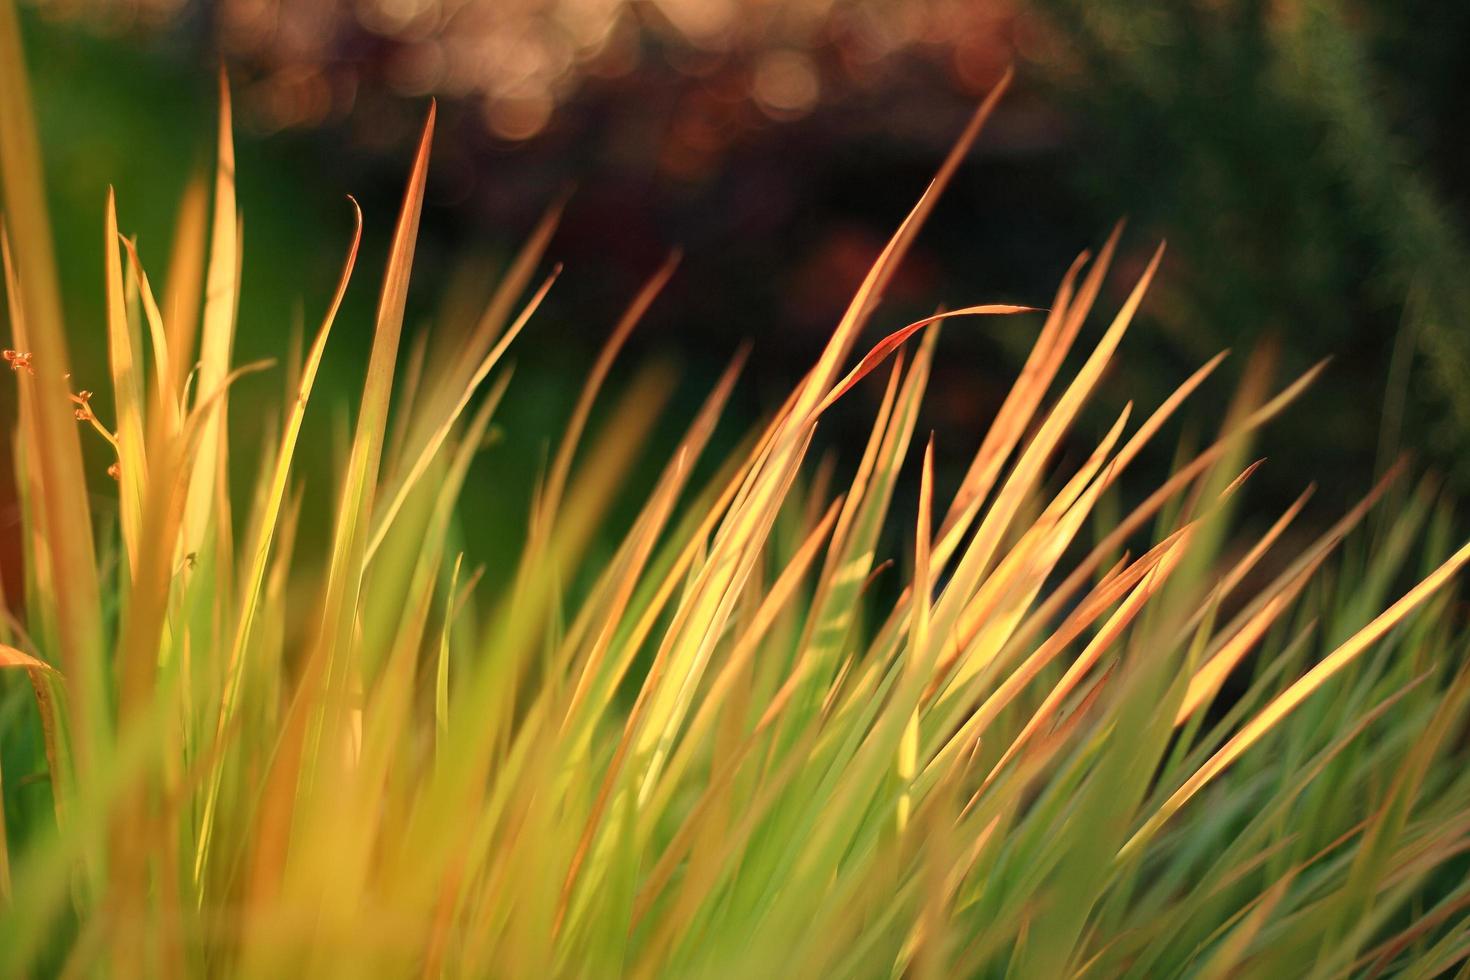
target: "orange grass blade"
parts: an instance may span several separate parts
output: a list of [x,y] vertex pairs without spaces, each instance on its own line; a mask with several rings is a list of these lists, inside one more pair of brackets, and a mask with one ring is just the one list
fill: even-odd
[[937,314],[912,323],[890,334],[877,344],[828,394],[819,406],[813,411],[813,416],[820,416],[834,403],[849,391],[919,330],[953,317],[979,315],[1010,315],[1042,311],[1034,307],[1000,304],[989,304],[969,307]]
[[805,420],[827,391],[856,339],[858,332],[868,319],[921,227],[942,194],[1012,80],[1013,73],[1009,68],[977,110],[928,187],[870,269],[850,303],[818,361],[808,376],[794,406],[793,417]]
[[37,374],[21,379],[21,400],[30,406],[23,412],[33,459],[38,464],[36,505],[44,532],[40,539],[53,581],[67,583],[65,588],[51,590],[45,598],[54,611],[60,662],[70,682],[80,777],[84,779],[94,748],[108,726],[103,708],[103,680],[98,662],[103,646],[92,524],[78,433],[64,380],[69,364],[51,228],[46,209],[40,150],[33,117],[17,13],[10,0],[0,0],[0,172],[5,220],[21,261],[15,263],[5,234],[5,260],[12,310],[24,310],[24,322],[16,318],[11,328],[26,337],[22,349],[33,354]]
[[379,300],[372,349],[338,511],[323,624],[323,638],[329,649],[348,639],[355,614],[367,546],[367,517],[371,514],[383,444],[397,356],[434,129],[437,106],[431,103],[408,179],[405,195],[391,244]]
[[180,202],[164,285],[163,301],[166,347],[171,353],[171,374],[154,379],[156,387],[176,403],[181,399],[184,379],[190,369],[197,339],[203,296],[208,229],[209,186],[203,174],[196,174],[189,179]]
[[[59,684],[63,677],[54,667],[7,644],[0,643],[0,669],[13,668],[25,670],[31,684],[41,722],[45,757],[53,786],[52,794],[58,826],[64,825],[68,793],[64,777],[63,761],[60,755],[62,748],[56,709],[50,686],[53,681]],[[0,852],[4,847],[4,821],[0,819]],[[0,896],[0,907],[4,902],[4,896]]]

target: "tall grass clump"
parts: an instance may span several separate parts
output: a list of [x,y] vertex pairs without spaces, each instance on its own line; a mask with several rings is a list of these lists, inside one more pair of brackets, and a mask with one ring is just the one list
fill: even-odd
[[[1119,493],[1134,462],[1222,363],[1206,362],[1160,405],[1124,411],[1084,457],[1058,464],[1154,276],[1158,255],[1099,331],[1091,319],[1118,237],[1076,262],[1045,310],[975,305],[945,317],[1022,314],[1035,324],[1035,345],[951,496],[935,489],[937,446],[915,435],[941,316],[904,327],[857,355],[889,279],[1000,95],[993,93],[871,270],[817,361],[785,402],[726,458],[701,464],[741,364],[734,362],[693,418],[626,527],[607,513],[663,405],[650,385],[608,401],[600,389],[627,334],[673,270],[660,270],[614,329],[537,484],[519,554],[488,554],[460,534],[455,508],[508,381],[504,360],[552,282],[536,279],[553,221],[537,229],[476,327],[404,356],[401,331],[435,117],[430,109],[386,260],[363,393],[329,490],[293,475],[303,419],[356,261],[361,214],[334,293],[306,350],[286,359],[281,422],[258,457],[229,444],[228,410],[247,365],[232,358],[241,261],[228,95],[224,86],[212,190],[183,209],[167,280],[150,280],[109,196],[101,210],[107,323],[65,329],[14,10],[0,3],[0,152],[15,456],[24,558],[23,604],[1,622],[0,976],[506,976],[935,977],[1444,975],[1470,954],[1465,638],[1448,584],[1470,553],[1451,546],[1451,516],[1429,488],[1396,490],[1397,469],[1315,540],[1293,531],[1306,493],[1252,540],[1230,533],[1232,510],[1252,469],[1251,436],[1310,384],[1316,370],[1277,391],[1249,367],[1212,441],[1186,452],[1161,485]],[[882,392],[865,450],[845,468],[808,465],[821,416],[863,378]],[[114,453],[115,518],[94,528],[81,440],[104,439]],[[106,344],[111,397],[83,393],[68,374],[68,342]],[[320,554],[299,525],[303,493],[330,494],[336,512]],[[917,512],[891,506],[903,467],[917,466]],[[505,575],[478,580],[480,561],[505,564]]]

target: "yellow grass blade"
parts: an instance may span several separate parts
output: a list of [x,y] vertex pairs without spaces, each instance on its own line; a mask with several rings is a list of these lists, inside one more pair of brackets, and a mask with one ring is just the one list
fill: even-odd
[[1168,798],[1123,847],[1119,855],[1120,859],[1132,853],[1145,842],[1198,791],[1226,768],[1339,671],[1379,640],[1423,602],[1446,584],[1470,558],[1470,543],[1467,543],[1438,568],[1279,695],[1246,724]]
[[[244,580],[244,588],[227,665],[215,738],[221,738],[234,716],[238,698],[244,654],[258,610],[263,583],[304,415],[324,353],[327,340],[349,283],[361,242],[362,214],[355,200],[350,198],[354,216],[354,233],[334,294],[303,366],[291,412],[275,457],[275,465],[259,520],[258,536]],[[194,880],[199,881],[207,855],[219,789],[218,780],[220,771],[216,769],[200,822],[200,833],[194,861]]]
[[929,681],[926,697],[944,685],[959,686],[991,667],[1041,589],[1044,582],[1082,526],[1107,484],[1111,466],[1102,468],[1131,415],[1131,403],[1126,406],[1098,446],[1007,555],[1003,557],[972,599],[959,612],[950,639],[952,650]]
[[1131,565],[1104,579],[1079,603],[1077,608],[1021,663],[1007,673],[1004,679],[955,732],[927,766],[937,770],[951,763],[963,746],[977,744],[981,733],[993,720],[1050,662],[1079,637],[1092,624],[1147,576],[1178,539],[1177,533],[1154,548]]
[[[930,579],[931,527],[934,441],[931,435],[924,454],[916,535],[914,584],[915,590],[907,659],[904,666],[906,671],[921,677],[926,670],[925,653],[927,649],[930,612]],[[906,829],[913,806],[912,793],[907,787],[917,773],[919,745],[919,708],[915,707],[908,718],[900,744],[897,771],[898,778],[905,787],[899,798],[896,818],[897,828],[901,833]]]
[[[148,326],[157,377],[167,378],[173,370],[169,344],[161,314],[157,306],[149,280],[133,241],[122,237],[122,243],[129,255],[131,276],[128,281],[129,287],[135,290],[141,303],[145,322]],[[164,431],[171,436],[177,432],[183,407],[177,398],[167,396],[159,387],[155,377],[153,411],[157,413],[164,425]],[[125,315],[126,304],[121,304]]]
[[1047,724],[1063,702],[1105,651],[1117,640],[1155,592],[1159,590],[1187,548],[1188,536],[1183,534],[1161,557],[1158,562],[1124,600],[1098,633],[1087,645],[1029,719],[1002,755],[982,784],[982,790],[991,783],[1010,760],[1043,725]]
[[[1278,591],[1273,589],[1262,593],[1265,603],[1255,610],[1238,629],[1227,628],[1221,635],[1228,637],[1208,659],[1195,670],[1176,715],[1175,726],[1182,725],[1192,714],[1213,697],[1230,673],[1312,578],[1326,555],[1324,551],[1317,559],[1308,563]],[[1227,574],[1212,592],[1212,597],[1189,622],[1194,626],[1209,607],[1228,594],[1294,519],[1313,491],[1309,486],[1278,519],[1267,532]]]
[[[1227,433],[1188,463],[1178,468],[1136,508],[1118,522],[1037,608],[1028,627],[1022,629],[1019,635],[1026,636],[1049,621],[1091,577],[1103,561],[1117,552],[1124,542],[1184,489],[1225,455],[1235,442],[1271,420],[1315,381],[1325,367],[1326,361],[1317,364],[1252,413],[1235,429]],[[1119,455],[1136,450],[1131,443]]]
[[[692,462],[702,453],[747,357],[744,351],[730,363],[701,408],[657,482],[644,509],[631,529],[618,558],[609,566],[610,595],[606,604],[590,601],[568,635],[567,647],[574,650],[600,615],[602,623],[593,642],[583,658],[578,680],[564,713],[564,729],[579,713],[583,715],[584,732],[578,739],[589,737],[592,727],[607,707],[607,701],[675,590],[682,575],[696,560],[697,548],[713,528],[736,491],[743,465],[723,485],[723,493],[713,496],[703,518],[660,581],[647,606],[622,645],[622,656],[604,669],[602,665],[638,583],[638,573],[645,568],[675,502],[687,482]],[[579,712],[582,702],[597,684],[601,689],[600,699],[585,712]],[[713,485],[722,486],[718,477]]]
[[[231,107],[228,80],[221,66],[219,77],[219,111],[216,167],[213,195],[213,214],[205,289],[199,366],[196,390],[201,393],[224,391],[224,381],[230,371],[239,285],[240,229],[236,211],[235,170]],[[227,438],[227,398],[222,394],[220,406],[211,415],[202,432],[189,483],[181,549],[183,553],[203,551],[211,524],[210,515],[223,481],[220,471],[225,457]],[[223,522],[213,522],[214,526],[223,528]]]
[[1314,564],[1305,569],[1287,589],[1274,596],[1249,620],[1208,660],[1191,677],[1183,699],[1176,713],[1174,723],[1176,727],[1182,725],[1198,710],[1213,698],[1225,679],[1262,637],[1311,579],[1319,566]]
[[[715,720],[716,713],[725,705],[737,680],[752,664],[777,617],[793,600],[820,547],[832,530],[841,501],[833,502],[821,520],[816,524],[763,598],[748,627],[734,646],[712,682],[688,728],[684,739],[668,767],[658,795],[651,799],[647,809],[658,813],[668,805],[668,797],[678,787],[677,776],[693,761],[693,756]],[[757,737],[764,733],[778,717],[790,690],[789,685],[774,697],[740,748],[731,753],[725,764],[734,768],[744,757],[745,753],[755,747]]]
[[449,673],[450,635],[454,619],[456,594],[463,556],[462,552],[456,555],[446,600],[444,620],[440,638],[435,676],[435,690],[434,704],[436,760],[445,749],[449,728]]
[[371,560],[411,490],[424,473],[475,392],[539,307],[559,274],[559,268],[551,274],[532,297],[516,320],[477,367],[457,401],[432,433],[377,523],[377,527],[369,540],[364,559],[365,563]]
[[107,198],[104,230],[108,349],[114,391],[120,472],[119,477],[120,515],[124,544],[127,551],[129,568],[135,571],[141,527],[142,500],[146,478],[142,400],[141,352],[135,349],[126,313],[114,194],[110,187]]

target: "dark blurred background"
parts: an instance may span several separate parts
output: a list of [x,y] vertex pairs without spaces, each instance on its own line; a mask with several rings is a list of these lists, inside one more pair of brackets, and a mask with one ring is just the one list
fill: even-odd
[[[668,358],[684,372],[672,417],[688,414],[743,339],[755,345],[734,414],[749,422],[774,406],[811,362],[868,265],[921,191],[977,103],[1011,64],[1018,80],[927,228],[874,325],[875,335],[945,306],[1004,300],[1045,306],[1069,262],[1127,216],[1124,247],[1099,312],[1110,315],[1160,238],[1170,242],[1162,275],[1079,437],[1094,436],[1128,398],[1149,410],[1197,365],[1224,346],[1236,352],[1193,410],[1199,439],[1206,437],[1253,347],[1269,339],[1279,351],[1278,384],[1330,354],[1330,372],[1261,442],[1268,464],[1252,497],[1263,515],[1317,479],[1328,516],[1362,492],[1388,456],[1405,447],[1458,493],[1470,482],[1470,286],[1466,277],[1470,174],[1463,164],[1470,71],[1470,5],[1457,0],[1352,3],[1343,0],[288,0],[45,0],[22,9],[74,335],[97,337],[74,356],[105,377],[100,284],[103,192],[116,184],[123,229],[137,234],[144,262],[162,276],[179,195],[189,175],[211,160],[215,65],[223,58],[235,90],[245,251],[239,358],[279,355],[293,321],[317,322],[350,232],[349,191],[367,212],[366,255],[329,350],[329,400],[347,407],[362,374],[380,265],[416,134],[432,94],[441,107],[410,316],[425,324],[453,288],[488,296],[495,275],[552,201],[571,194],[548,256],[567,270],[519,346],[494,489],[528,486],[601,341],[630,297],[676,245],[686,254],[675,279],[635,336],[626,365]],[[926,419],[952,472],[967,460],[1036,331],[1035,317],[948,325]],[[876,394],[863,391],[823,434],[839,451],[860,444]],[[471,493],[477,508],[523,513],[523,494]],[[1171,442],[1143,461],[1142,488],[1170,463]]]

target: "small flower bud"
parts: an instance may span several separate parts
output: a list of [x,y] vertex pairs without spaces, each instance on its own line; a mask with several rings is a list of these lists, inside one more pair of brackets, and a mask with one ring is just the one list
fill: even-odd
[[32,354],[11,349],[5,349],[0,355],[11,367],[13,371],[24,370],[33,375]]

